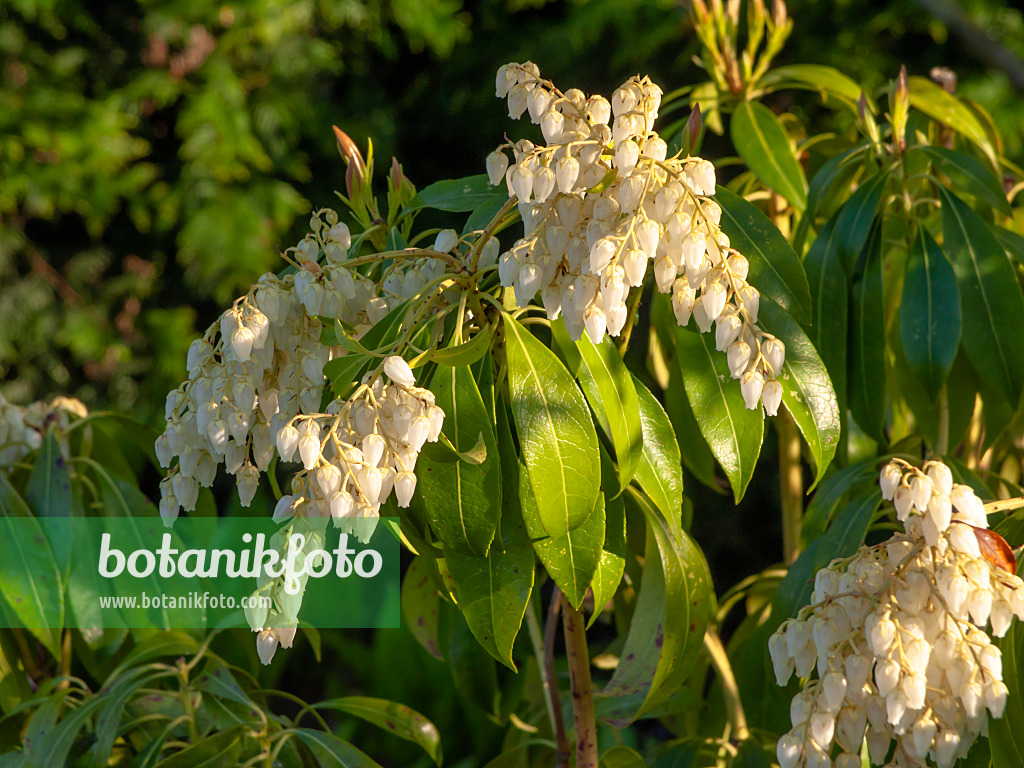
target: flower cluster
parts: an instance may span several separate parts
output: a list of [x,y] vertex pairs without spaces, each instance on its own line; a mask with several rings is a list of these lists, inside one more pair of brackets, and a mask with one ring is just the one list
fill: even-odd
[[283,461],[300,460],[304,468],[292,480],[292,493],[281,498],[275,510],[275,520],[283,520],[296,515],[307,517],[331,517],[338,523],[346,518],[377,518],[381,506],[394,490],[399,507],[407,507],[416,486],[415,466],[423,443],[438,440],[444,417],[430,390],[417,387],[410,367],[401,357],[393,356],[384,361],[383,370],[390,382],[368,375],[350,399],[333,401],[326,414],[293,417],[277,434],[277,449]]
[[[576,88],[563,93],[541,78],[534,63],[504,65],[497,73],[496,96],[507,99],[510,117],[517,120],[525,111],[540,127],[547,145],[536,145],[527,140],[501,146],[486,159],[491,184],[505,180],[510,195],[517,198],[526,234],[499,258],[500,284],[513,288],[518,305],[526,305],[539,293],[549,318],[563,317],[570,336],[576,340],[585,332],[595,344],[607,333],[618,337],[629,320],[629,290],[641,286],[651,261],[658,290],[670,294],[678,324],[687,325],[691,316],[702,333],[715,328],[717,348],[727,354],[732,377],[739,379],[747,407],[753,409],[762,401],[768,414],[775,415],[783,392],[778,380],[785,357],[784,343],[756,326],[760,295],[746,280],[749,264],[720,229],[721,207],[708,197],[715,192],[715,170],[711,163],[698,157],[667,157],[667,143],[653,130],[663,91],[647,78],[632,77],[614,93],[610,102],[599,94],[588,98]],[[504,149],[511,149],[515,160],[511,165]]]
[[339,319],[352,328],[357,339],[410,295],[415,295],[444,271],[443,261],[433,258],[397,259],[379,284],[355,269],[361,261],[348,258],[352,235],[333,210],[322,210],[311,218],[311,232],[296,246],[284,252],[296,271],[283,277],[265,273],[247,294],[239,299],[188,349],[188,380],[168,394],[165,407],[166,427],[154,446],[161,465],[171,470],[161,484],[160,513],[166,524],[171,525],[182,508],[189,511],[195,508],[199,488],[211,486],[220,463],[235,477],[241,505],[248,506],[256,493],[260,473],[268,468],[283,428],[297,424],[310,431],[320,418],[330,418],[330,414],[321,414],[325,380],[323,368],[330,358],[346,353],[342,348],[329,347],[321,342],[322,318]]
[[[861,766],[860,749],[865,736],[873,765],[924,766],[928,758],[941,768],[949,768],[987,728],[987,713],[1001,717],[1008,692],[1002,680],[1002,656],[984,628],[990,623],[993,636],[1004,636],[1014,616],[1024,619],[1024,582],[1013,573],[1012,559],[992,556],[1005,542],[987,528],[985,506],[968,486],[954,484],[950,468],[936,460],[926,463],[923,471],[896,459],[882,470],[880,480],[884,498],[893,501],[904,530],[878,546],[864,547],[852,558],[835,561],[816,574],[812,602],[794,619],[786,621],[770,639],[769,648],[778,683],[783,686],[794,672],[803,679],[816,669],[817,674],[791,702],[792,730],[779,740],[777,752],[781,768],[829,766],[852,768]],[[840,754],[830,759],[835,744]]]
[[82,418],[89,414],[83,403],[75,398],[57,397],[50,403],[37,401],[23,407],[11,404],[0,394],[0,471],[18,463],[30,453],[41,446],[47,430],[51,425],[55,425],[61,434],[67,430],[72,416]]

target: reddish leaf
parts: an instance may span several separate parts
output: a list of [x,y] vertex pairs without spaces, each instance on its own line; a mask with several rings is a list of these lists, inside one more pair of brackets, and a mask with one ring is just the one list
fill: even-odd
[[991,530],[971,526],[976,536],[982,556],[994,565],[1012,574],[1016,573],[1016,559],[1011,547],[1000,535]]

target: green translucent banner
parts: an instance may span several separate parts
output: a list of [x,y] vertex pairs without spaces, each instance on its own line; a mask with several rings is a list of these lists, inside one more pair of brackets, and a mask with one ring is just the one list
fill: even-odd
[[68,627],[84,629],[173,629],[232,627],[272,628],[297,626],[299,622],[319,628],[388,628],[400,626],[400,582],[397,519],[343,519],[340,530],[327,518],[296,518],[279,525],[265,517],[180,518],[170,530],[156,517],[0,517],[0,627],[24,627],[36,633]]

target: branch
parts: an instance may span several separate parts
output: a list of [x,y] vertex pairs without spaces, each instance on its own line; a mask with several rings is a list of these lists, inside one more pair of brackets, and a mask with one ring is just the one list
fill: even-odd
[[582,614],[567,603],[563,612],[563,623],[570,676],[573,704],[576,745],[576,768],[598,768],[598,752],[594,703],[591,682],[590,665],[585,632],[585,622]]
[[554,670],[554,642],[561,605],[561,593],[558,587],[554,586],[545,626],[543,666],[548,683],[547,689],[550,703],[557,749],[556,754],[556,762],[557,768],[568,768],[570,753],[570,749],[566,735],[558,688]]

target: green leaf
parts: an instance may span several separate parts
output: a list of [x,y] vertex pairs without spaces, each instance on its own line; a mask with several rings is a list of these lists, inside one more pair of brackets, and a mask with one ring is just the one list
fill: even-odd
[[448,656],[452,677],[458,692],[464,701],[488,714],[493,714],[497,712],[499,697],[496,669],[493,659],[481,646],[471,632],[462,613],[453,609],[446,612],[449,617],[449,637]]
[[847,349],[849,306],[849,291],[847,274],[839,256],[836,225],[837,216],[833,216],[821,230],[805,256],[804,265],[809,279],[812,298],[811,324],[806,330],[811,341],[826,367],[842,411],[845,406],[847,390]]
[[982,124],[970,109],[955,96],[927,78],[912,75],[908,82],[911,105],[935,120],[948,126],[981,148],[992,163],[993,167],[998,167],[997,155]]
[[101,768],[108,765],[115,740],[121,727],[126,703],[140,688],[157,679],[168,676],[167,672],[163,670],[153,672],[145,668],[135,668],[115,681],[111,680],[106,683],[101,690],[102,708],[97,714],[95,724],[94,743],[90,750],[92,765]]
[[816,476],[811,489],[820,482],[835,455],[839,442],[841,425],[839,405],[826,368],[810,340],[794,319],[772,302],[762,300],[759,311],[759,321],[763,328],[782,340],[785,345],[785,360],[782,371],[778,376],[783,392],[783,402],[793,417],[810,449],[816,467]]
[[[345,394],[352,382],[360,378],[372,362],[380,359],[352,352],[344,356],[332,358],[324,366],[324,376],[331,382],[332,390],[339,397]],[[409,307],[408,302],[403,302],[375,324],[358,340],[358,345],[365,350],[374,351],[382,349],[397,340]],[[344,327],[338,323],[336,331],[339,341],[343,338],[350,338]]]
[[69,754],[80,732],[89,719],[104,702],[102,696],[95,696],[65,714],[45,738],[37,741],[38,749],[26,750],[26,764],[31,768],[48,768],[52,766],[63,766],[67,764]]
[[1007,254],[1017,261],[1018,265],[1024,266],[1024,236],[1014,231],[998,226],[991,226],[992,231],[1003,247]]
[[810,601],[815,574],[834,559],[852,555],[864,541],[874,513],[881,502],[881,491],[875,484],[849,503],[838,515],[826,532],[802,552],[780,583],[772,604],[771,625],[777,626],[786,619],[796,615],[797,611]]
[[467,555],[454,550],[445,549],[445,562],[456,587],[458,607],[463,613],[473,634],[484,648],[497,660],[514,671],[516,667],[512,659],[512,649],[527,608],[534,581],[534,556],[521,514],[503,503],[500,534],[492,544],[486,557]]
[[938,245],[923,226],[919,226],[907,263],[900,306],[900,328],[903,351],[907,361],[934,400],[948,376],[957,352],[961,333],[960,303],[955,272]]
[[975,197],[978,201],[994,208],[1009,216],[1012,212],[1000,179],[996,177],[992,171],[973,157],[944,147],[917,145],[907,152],[925,154],[936,168],[950,178],[956,185]]
[[401,604],[403,617],[409,630],[424,649],[439,660],[443,660],[438,638],[439,628],[439,595],[430,572],[431,566],[428,558],[423,555],[414,558],[406,571],[401,588]]
[[880,459],[871,458],[850,465],[826,478],[821,484],[808,505],[801,523],[801,536],[804,548],[822,535],[830,524],[841,499],[852,489],[861,484],[877,482],[877,469]]
[[840,259],[848,275],[852,274],[856,263],[871,233],[885,187],[890,176],[890,169],[884,169],[860,185],[850,198],[838,211],[836,217],[836,242]]
[[600,344],[595,346],[585,333],[576,344],[581,356],[582,363],[578,376],[583,390],[603,430],[611,438],[618,467],[620,488],[624,488],[633,477],[639,464],[644,446],[637,392],[630,374],[617,350],[609,337],[605,336]]
[[380,768],[378,763],[349,743],[330,733],[304,728],[298,728],[293,731],[309,749],[320,768],[331,768],[335,766],[339,768]]
[[519,491],[524,523],[536,555],[569,602],[578,610],[593,580],[601,559],[605,537],[606,517],[603,493],[599,493],[590,514],[583,524],[558,537],[547,535],[533,493],[527,468],[521,464]]
[[637,482],[668,522],[673,534],[678,537],[681,533],[681,521],[683,490],[683,478],[680,449],[672,425],[660,403],[641,381],[634,377],[634,383],[639,399],[640,416],[643,433],[643,452],[636,476]]
[[810,320],[811,298],[807,277],[799,258],[784,236],[760,210],[741,197],[720,186],[715,196],[722,209],[721,227],[733,246],[748,259],[749,267],[747,281],[761,293],[777,303],[803,322]]
[[477,362],[489,351],[491,345],[493,326],[489,325],[466,342],[444,348],[429,350],[423,355],[416,358],[418,366],[433,362],[443,366],[456,367],[467,366]]
[[748,739],[739,746],[737,753],[731,764],[731,768],[771,768],[773,763],[764,749],[756,740]]
[[633,713],[610,724],[621,727],[653,710],[680,686],[699,659],[712,601],[711,579],[703,554],[684,532],[677,538],[659,513],[638,494],[631,493],[629,499],[637,503],[649,525],[640,591],[618,667],[608,684],[599,695],[603,697],[624,697],[643,692],[644,696]]
[[810,180],[807,209],[801,223],[808,219],[808,224],[813,223],[809,221],[818,213],[819,209],[839,186],[849,184],[860,168],[864,166],[862,155],[869,150],[869,145],[864,143],[846,150],[834,156],[824,163]]
[[599,487],[600,465],[597,438],[592,419],[583,397],[568,371],[556,356],[512,317],[505,314],[507,364],[512,410],[539,517],[545,531],[552,537],[560,538],[586,521],[594,509]]
[[594,609],[587,625],[588,630],[614,597],[623,576],[628,549],[626,541],[626,526],[624,501],[620,491],[616,488],[617,476],[610,457],[603,447],[601,452],[602,466],[602,479],[606,492],[606,525],[605,540],[602,551],[591,586],[594,603]]
[[[51,427],[47,432],[25,488],[25,501],[37,517],[68,517],[72,515],[73,502],[70,475],[55,434],[55,428]],[[72,545],[70,538],[70,526],[53,525],[47,528],[51,546],[63,580],[67,581]]]
[[607,750],[600,758],[599,763],[600,768],[646,768],[647,764],[639,753],[628,747],[620,745]]
[[326,700],[313,705],[315,709],[327,709],[344,712],[364,720],[385,730],[400,738],[416,743],[423,748],[436,765],[440,765],[442,760],[440,734],[434,724],[420,713],[400,703],[382,699],[359,696],[351,696]]
[[460,455],[469,452],[482,440],[486,455],[480,463],[466,461],[448,451],[440,442],[425,445],[418,463],[418,473],[422,502],[432,529],[446,547],[479,556],[485,556],[493,538],[500,513],[501,501],[500,463],[492,418],[485,405],[471,369],[467,366],[439,368],[432,379],[431,388],[435,395],[437,404],[446,413],[443,431]]
[[[0,593],[22,626],[29,630],[50,652],[55,658],[60,658],[59,636],[64,620],[64,593],[59,568],[41,527],[32,515],[25,503],[4,474],[0,473],[0,589]],[[31,531],[32,542],[25,541]]]
[[504,185],[491,186],[486,173],[457,179],[438,181],[421,190],[407,206],[407,210],[422,208],[431,208],[453,212],[468,212],[500,198],[503,202],[509,198]]
[[763,183],[784,197],[799,210],[805,210],[807,187],[802,168],[794,155],[787,133],[779,120],[771,110],[757,102],[741,102],[732,116],[730,127],[731,138],[738,153],[747,165]]
[[754,410],[746,409],[738,382],[731,380],[725,355],[717,352],[707,335],[676,327],[675,336],[678,364],[682,373],[683,383],[695,417],[705,440],[728,479],[737,503],[743,497],[757,461],[763,437],[763,411],[760,406]]
[[986,223],[959,198],[940,187],[944,247],[956,271],[962,310],[962,340],[969,359],[979,374],[989,382],[1011,407],[1017,407],[1024,382],[1024,300],[1012,266],[1004,250]]
[[862,91],[862,87],[849,77],[833,67],[809,64],[799,64],[771,68],[758,82],[758,87],[773,90],[788,88],[801,88],[817,91],[824,96],[832,95],[838,98],[856,110]]
[[851,301],[849,366],[849,408],[860,427],[880,444],[884,442],[885,395],[886,387],[885,352],[885,321],[883,295],[882,234],[879,222],[864,249],[851,288]]

